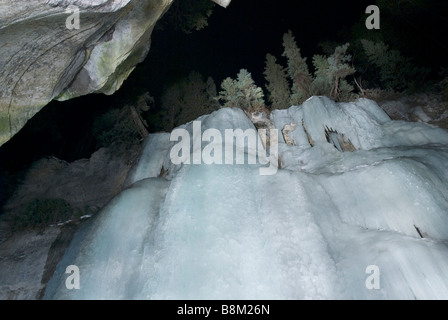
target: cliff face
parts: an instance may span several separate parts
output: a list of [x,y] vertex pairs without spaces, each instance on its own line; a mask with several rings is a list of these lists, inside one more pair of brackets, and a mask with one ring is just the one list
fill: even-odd
[[62,224],[53,224],[42,230],[36,230],[26,229],[12,233],[8,221],[8,216],[18,214],[26,210],[29,202],[35,199],[64,199],[74,210],[90,216],[103,207],[117,194],[122,190],[129,171],[137,161],[141,150],[141,145],[136,145],[130,148],[123,149],[111,148],[107,149],[103,148],[94,153],[90,159],[82,159],[70,163],[54,158],[44,158],[34,163],[27,173],[22,185],[4,207],[5,213],[0,218],[0,300],[11,299],[27,300],[40,298],[47,283],[70,242],[74,232],[78,227],[80,221],[66,221]]
[[29,119],[50,101],[54,99],[63,100],[91,93],[100,93],[111,94],[117,90],[139,62],[145,58],[149,50],[151,34],[156,23],[170,6],[173,0],[35,0],[0,1],[0,146],[7,141],[24,126]]

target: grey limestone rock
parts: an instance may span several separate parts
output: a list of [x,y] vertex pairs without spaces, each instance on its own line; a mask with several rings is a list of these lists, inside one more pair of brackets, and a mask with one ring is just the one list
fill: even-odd
[[0,146],[7,141],[24,126],[26,122],[44,106],[53,99],[63,100],[91,93],[100,93],[111,94],[117,90],[139,62],[143,61],[149,51],[151,34],[156,23],[168,9],[173,0],[14,0],[0,0]]

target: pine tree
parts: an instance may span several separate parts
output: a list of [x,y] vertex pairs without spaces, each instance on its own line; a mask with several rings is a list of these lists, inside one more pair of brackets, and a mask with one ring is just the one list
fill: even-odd
[[328,57],[321,55],[314,55],[313,57],[314,75],[314,79],[311,86],[311,91],[313,95],[326,95],[328,96],[331,91],[331,87],[328,74],[330,66],[329,64]]
[[424,84],[426,78],[429,73],[428,69],[418,67],[413,64],[411,59],[404,56],[397,50],[390,49],[388,45],[383,42],[377,42],[377,43],[363,39],[361,42],[369,62],[375,65],[379,69],[381,84],[385,89],[390,89],[400,91],[406,91],[413,92]]
[[238,88],[238,82],[230,77],[228,77],[222,81],[221,86],[221,90],[216,100],[220,100],[224,102],[223,107],[227,107],[232,108],[236,107],[243,108],[244,102]]
[[292,94],[289,102],[293,105],[298,105],[311,96],[311,92],[310,88],[312,80],[311,74],[309,72],[307,64],[306,59],[301,56],[300,50],[297,45],[294,37],[290,29],[287,34],[286,32],[283,37],[283,45],[284,49],[283,56],[287,57],[287,61],[288,69],[287,67],[288,74],[293,83],[292,88]]
[[214,81],[211,77],[208,77],[206,83],[206,91],[210,100],[215,103],[217,102],[213,99],[217,96],[217,91],[215,82]]
[[282,109],[290,107],[290,97],[291,93],[289,87],[289,82],[288,84],[286,69],[279,64],[278,64],[276,59],[272,54],[267,54],[266,57],[264,74],[267,82],[267,87],[269,94],[269,101],[273,109]]
[[351,55],[347,54],[347,50],[349,46],[349,42],[344,45],[336,47],[334,54],[329,58],[329,72],[330,84],[331,88],[330,95],[334,100],[339,100],[341,95],[347,96],[354,88],[344,79],[348,76],[353,74],[357,71],[349,64],[351,60]]
[[156,28],[160,30],[173,29],[188,34],[192,33],[194,31],[198,31],[204,28],[208,25],[208,19],[212,14],[215,4],[209,0],[174,0],[170,8],[163,17],[156,25]]
[[232,79],[229,77],[224,80],[221,85],[222,90],[219,94],[218,99],[223,101],[224,103],[223,107],[237,107],[252,112],[261,109],[265,106],[264,98],[264,94],[261,88],[255,85],[251,75],[246,69],[241,69],[237,76],[236,80]]
[[344,45],[336,47],[334,54],[327,58],[321,55],[315,55],[313,58],[313,63],[315,70],[311,93],[314,95],[325,95],[335,100],[352,100],[354,96],[353,92],[354,88],[344,79],[348,76],[354,74],[356,70],[349,64],[351,60],[351,56],[346,53],[349,46],[348,43]]
[[165,120],[167,123],[167,129],[170,130],[176,126],[186,123],[195,119],[202,115],[210,113],[218,108],[217,102],[213,99],[216,95],[216,87],[212,78],[209,77],[206,83],[203,79],[202,75],[195,71],[192,71],[187,77],[175,83],[167,89],[161,98],[161,103],[165,116]]

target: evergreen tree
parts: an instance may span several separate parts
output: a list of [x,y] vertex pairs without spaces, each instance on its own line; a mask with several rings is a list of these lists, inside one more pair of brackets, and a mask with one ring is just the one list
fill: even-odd
[[211,102],[217,106],[217,103],[215,99],[214,99],[217,95],[217,91],[215,81],[210,77],[207,78],[206,87],[206,91]]
[[228,107],[233,108],[235,107],[244,108],[245,106],[243,98],[238,88],[238,81],[228,77],[222,81],[221,86],[221,90],[217,99],[224,102],[223,107]]
[[287,71],[289,76],[293,83],[292,88],[292,94],[290,100],[290,104],[294,105],[298,105],[311,96],[310,86],[312,81],[312,78],[307,66],[306,59],[301,56],[300,50],[297,45],[294,37],[290,29],[287,34],[286,32],[283,37],[283,44],[284,50],[283,54],[287,59],[287,64],[288,66]]
[[265,64],[265,68],[264,72],[265,78],[267,82],[267,87],[269,94],[269,101],[273,109],[282,109],[290,107],[290,97],[291,93],[289,87],[289,82],[288,84],[286,69],[279,64],[278,64],[276,59],[272,54],[267,54]]
[[314,68],[314,79],[311,86],[311,91],[313,95],[326,95],[328,96],[331,91],[331,87],[329,73],[330,66],[329,62],[328,57],[321,55],[314,55],[312,60]]
[[212,112],[218,108],[217,102],[213,99],[216,95],[216,87],[212,78],[209,77],[206,82],[203,79],[202,75],[195,71],[192,71],[187,78],[182,79],[169,87],[164,93],[161,98],[161,104],[163,112],[165,116],[164,119],[167,125],[165,129],[170,130],[177,126],[188,122],[194,120],[200,116]]
[[203,29],[208,25],[208,19],[211,15],[215,4],[209,0],[174,0],[171,6],[163,18],[157,23],[156,27],[160,30],[164,30],[169,28],[189,34],[189,33]]
[[224,103],[223,107],[237,107],[252,112],[262,109],[265,105],[264,98],[264,94],[261,88],[255,85],[251,75],[246,69],[241,69],[237,76],[236,80],[229,77],[224,80],[221,85],[222,92],[221,90],[219,93],[218,99],[223,101]]
[[337,101],[342,100],[346,101],[351,100],[356,96],[353,93],[354,88],[344,79],[348,76],[354,74],[356,70],[349,64],[351,60],[351,56],[346,53],[349,46],[348,43],[344,45],[336,47],[333,54],[329,57],[325,57],[321,55],[315,55],[313,58],[313,64],[315,69],[314,76],[315,76],[312,85],[312,95],[325,95]]
[[351,56],[347,54],[347,50],[349,46],[348,42],[347,44],[340,46],[336,47],[334,54],[328,58],[329,64],[329,70],[328,75],[330,83],[331,90],[330,95],[333,99],[338,100],[340,99],[341,95],[348,96],[354,89],[345,79],[348,75],[353,75],[356,71],[351,65],[350,67]]
[[397,50],[391,50],[388,45],[383,42],[374,42],[362,39],[361,41],[366,55],[369,62],[376,66],[379,70],[381,84],[384,89],[390,89],[400,91],[405,91],[412,92],[421,87],[424,83],[429,73],[427,69],[418,67],[413,64],[411,59],[404,56]]

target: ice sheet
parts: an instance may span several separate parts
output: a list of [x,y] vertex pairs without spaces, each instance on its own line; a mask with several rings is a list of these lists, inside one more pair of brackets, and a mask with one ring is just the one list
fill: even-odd
[[[393,121],[372,101],[361,99],[353,103],[335,103],[325,97],[313,97],[300,106],[272,112],[272,120],[278,130],[291,123],[299,124],[292,134],[297,146],[287,146],[280,138],[279,149],[282,167],[275,175],[260,176],[259,165],[180,164],[171,165],[166,146],[174,146],[167,134],[150,136],[134,177],[135,184],[118,196],[89,227],[79,232],[50,283],[45,298],[94,299],[114,298],[139,299],[448,299],[448,132],[426,124]],[[202,130],[249,129],[254,127],[240,109],[222,109],[201,118]],[[341,152],[325,140],[325,126],[344,134],[352,141],[357,150],[353,152]],[[69,290],[65,287],[65,267],[73,264],[80,267],[81,289]],[[170,179],[148,178],[156,176],[162,164],[170,170]],[[312,148],[302,125],[303,121],[314,143]],[[378,288],[367,285],[375,271],[379,277],[372,280]],[[191,133],[193,124],[182,125]]]

